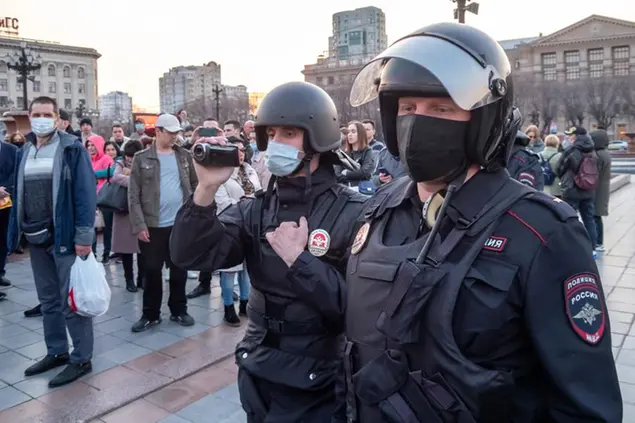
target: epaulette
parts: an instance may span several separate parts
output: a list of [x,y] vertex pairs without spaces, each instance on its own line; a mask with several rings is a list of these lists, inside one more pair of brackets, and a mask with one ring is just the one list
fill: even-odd
[[536,192],[526,197],[526,199],[535,203],[538,203],[548,208],[562,221],[566,221],[572,218],[577,218],[578,216],[577,212],[568,204],[564,201],[543,192]]

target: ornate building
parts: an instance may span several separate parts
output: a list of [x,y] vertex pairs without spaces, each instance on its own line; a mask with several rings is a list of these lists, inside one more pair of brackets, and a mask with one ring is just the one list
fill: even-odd
[[0,37],[0,112],[12,109],[21,109],[23,102],[23,91],[22,86],[15,71],[8,69],[5,57],[13,51],[20,49],[21,44],[25,43],[35,54],[39,54],[42,67],[31,75],[32,80],[27,81],[28,99],[43,95],[57,99],[59,107],[72,112],[83,103],[83,110],[96,110],[98,95],[98,71],[97,60],[101,56],[95,49],[62,45],[58,43],[44,41],[10,37]]
[[624,133],[635,132],[635,22],[597,15],[593,15],[549,35],[500,42],[510,59],[515,77],[515,102],[521,109],[525,118],[525,125],[536,123],[546,130],[556,126],[559,133],[572,124],[581,124],[591,129],[602,123],[615,138],[626,138]]

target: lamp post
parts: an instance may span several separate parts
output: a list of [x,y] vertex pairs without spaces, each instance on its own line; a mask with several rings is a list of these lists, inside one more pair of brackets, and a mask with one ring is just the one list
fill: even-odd
[[24,110],[28,110],[27,85],[27,80],[29,79],[33,80],[33,78],[29,78],[29,74],[41,68],[41,62],[39,54],[34,53],[32,49],[28,48],[26,42],[21,42],[19,50],[15,50],[7,55],[6,59],[8,68],[16,71],[19,76],[18,82],[21,82],[23,86],[23,104]]

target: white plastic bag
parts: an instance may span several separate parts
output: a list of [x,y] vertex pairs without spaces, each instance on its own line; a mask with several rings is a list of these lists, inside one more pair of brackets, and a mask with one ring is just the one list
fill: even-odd
[[102,264],[98,263],[94,255],[91,252],[86,259],[77,257],[71,269],[69,293],[68,294],[68,303],[71,310],[79,315],[87,317],[96,317],[105,314],[108,310],[111,297],[111,292],[105,277],[105,270]]

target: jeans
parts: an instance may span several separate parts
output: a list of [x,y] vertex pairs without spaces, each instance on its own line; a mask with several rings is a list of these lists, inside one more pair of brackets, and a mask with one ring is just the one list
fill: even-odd
[[594,199],[575,200],[564,198],[565,201],[575,210],[579,212],[592,244],[593,249],[598,245],[597,240],[597,234],[595,216],[594,218],[595,208]]
[[224,307],[233,305],[233,288],[235,278],[237,275],[239,287],[239,296],[241,301],[246,301],[248,300],[250,284],[250,279],[246,269],[241,270],[243,271],[235,272],[221,272],[220,277],[221,295]]
[[84,363],[92,359],[94,343],[93,336],[93,323],[92,318],[80,316],[70,310],[67,299],[69,289],[71,268],[76,259],[76,254],[60,255],[54,254],[54,246],[38,246],[30,245],[30,251],[31,265],[38,298],[42,307],[44,338],[47,348],[47,355],[57,355],[67,353],[69,348],[67,333],[67,327],[74,347],[70,357],[71,363]]
[[165,227],[161,228],[149,228],[150,242],[146,243],[139,241],[140,250],[143,257],[145,272],[145,283],[143,295],[143,316],[150,320],[156,320],[160,317],[163,294],[163,276],[162,271],[165,263],[169,269],[169,283],[170,293],[168,301],[168,306],[172,315],[178,316],[187,312],[187,300],[185,290],[187,278],[187,271],[176,267],[170,259],[169,242],[172,227]]
[[5,267],[8,254],[8,233],[9,219],[11,208],[7,208],[0,210],[0,277],[3,277],[5,274]]
[[[120,258],[122,259],[122,263],[124,271],[124,277],[126,281],[130,281],[134,280],[133,261],[133,254],[119,254]],[[137,254],[137,270],[139,279],[143,279],[145,276],[145,270],[143,266],[143,260],[141,254]]]
[[603,245],[604,243],[603,237],[604,233],[602,216],[594,216],[594,221],[595,221],[597,237],[596,241],[597,245]]
[[[113,219],[114,213],[109,211],[101,211],[104,219],[104,226],[102,234],[103,236],[103,243],[104,247],[103,252],[103,257],[109,257],[111,250]],[[92,247],[93,253],[97,254],[96,253],[97,239],[97,233],[95,230],[95,240]]]

